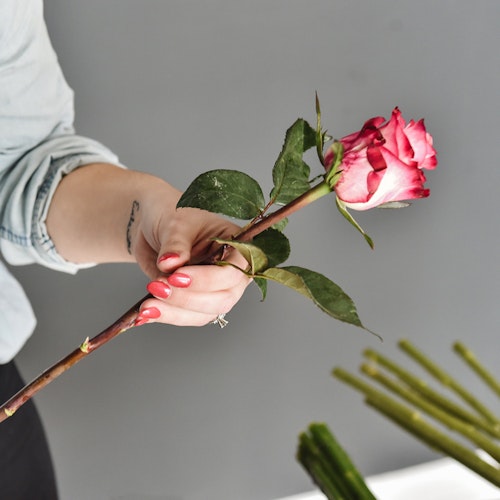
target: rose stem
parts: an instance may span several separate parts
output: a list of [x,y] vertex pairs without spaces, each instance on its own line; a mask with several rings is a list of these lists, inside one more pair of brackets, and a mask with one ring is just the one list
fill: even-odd
[[[46,370],[6,402],[0,406],[0,422],[13,415],[16,410],[43,388],[89,353],[100,347],[116,336],[132,327],[138,314],[142,302],[152,296],[148,294],[133,306],[111,325],[93,338],[85,340],[82,345],[64,358]],[[233,239],[241,241],[247,241],[279,221],[315,200],[331,192],[326,182],[321,182],[306,192],[278,210],[270,214],[247,229],[236,235]],[[216,252],[204,263],[214,263],[217,259],[217,254],[220,259],[220,252]]]
[[417,362],[442,384],[452,390],[487,420],[494,425],[500,425],[499,418],[485,406],[450,375],[433,362],[423,353],[407,340],[401,340],[398,344],[400,348]]
[[420,396],[415,392],[404,387],[393,379],[388,377],[378,370],[376,366],[369,364],[362,364],[361,371],[384,386],[386,388],[423,411],[452,430],[459,432],[489,454],[492,457],[500,463],[500,447],[497,445],[484,434],[478,430],[471,424],[465,422],[449,414]]
[[454,351],[466,362],[487,385],[500,397],[500,383],[482,364],[477,358],[473,352],[463,344],[459,342],[456,342],[453,347]]
[[91,339],[86,339],[79,347],[55,364],[46,370],[12,397],[0,407],[0,423],[12,415],[27,401],[56,378],[86,356],[106,343],[113,338],[129,329],[133,326],[138,314],[142,302],[152,296],[148,294],[127,311],[111,325]]
[[248,241],[258,234],[269,228],[276,223],[316,200],[332,192],[331,189],[325,181],[323,181],[318,184],[307,191],[279,209],[269,214],[254,224],[235,235],[234,239],[240,241]]
[[381,365],[393,373],[407,385],[435,404],[439,406],[445,411],[484,430],[494,437],[500,437],[500,430],[475,414],[469,412],[453,401],[429,387],[426,382],[412,374],[397,364],[382,355],[371,349],[366,349],[363,354],[367,358]]
[[359,378],[340,368],[333,369],[333,375],[345,383],[364,393],[366,397],[365,402],[377,410],[431,447],[453,458],[500,488],[500,471],[481,459],[471,450],[452,439],[424,420],[420,413],[402,404],[366,383]]

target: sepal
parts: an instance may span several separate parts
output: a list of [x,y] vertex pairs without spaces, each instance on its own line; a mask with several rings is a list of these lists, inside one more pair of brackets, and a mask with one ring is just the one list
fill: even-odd
[[336,202],[337,207],[341,214],[345,217],[347,221],[357,229],[363,236],[366,241],[373,250],[374,244],[372,238],[365,232],[348,211],[344,203],[337,197]]

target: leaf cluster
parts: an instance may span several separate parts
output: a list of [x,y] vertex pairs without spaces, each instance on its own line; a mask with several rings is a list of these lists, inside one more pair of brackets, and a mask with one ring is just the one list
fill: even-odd
[[[283,146],[272,170],[273,185],[266,203],[262,188],[257,181],[241,171],[221,169],[208,171],[198,176],[185,191],[178,203],[178,208],[187,207],[194,207],[241,220],[249,221],[242,231],[229,240],[215,239],[219,244],[235,248],[244,256],[248,263],[248,268],[240,270],[253,278],[265,300],[267,293],[268,281],[277,282],[298,292],[312,301],[324,312],[336,319],[364,328],[359,318],[353,301],[339,286],[321,274],[302,267],[294,266],[280,266],[288,259],[290,252],[290,244],[288,238],[282,233],[287,221],[285,216],[277,217],[278,207],[285,207],[306,194],[312,189],[311,170],[309,166],[304,160],[304,153],[315,146],[321,163],[323,163],[322,151],[325,134],[322,132],[318,114],[318,126],[316,130],[303,119],[299,119],[287,130]],[[242,241],[241,236],[251,227],[261,223],[266,219],[274,221],[271,227],[259,232],[249,241]],[[320,176],[327,193],[332,191],[325,182],[325,172]],[[228,265],[228,262],[220,261],[219,265]],[[275,207],[274,213],[270,210]]]

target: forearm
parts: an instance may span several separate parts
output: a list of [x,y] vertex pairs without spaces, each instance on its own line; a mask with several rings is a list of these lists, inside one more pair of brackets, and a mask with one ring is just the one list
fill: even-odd
[[63,178],[56,191],[51,203],[47,219],[48,231],[58,251],[66,260],[77,263],[94,262],[94,263],[135,261],[131,251],[132,239],[141,214],[142,205],[148,200],[160,197],[167,213],[174,210],[180,193],[165,182],[151,175],[124,169],[107,164],[91,164],[79,168]]

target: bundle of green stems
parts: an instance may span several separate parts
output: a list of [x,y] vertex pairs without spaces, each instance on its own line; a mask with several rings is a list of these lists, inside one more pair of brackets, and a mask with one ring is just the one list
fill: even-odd
[[347,454],[324,423],[311,423],[307,430],[300,435],[297,453],[297,459],[308,473],[314,482],[322,491],[329,500],[376,500],[367,486],[363,478]]
[[[360,366],[361,373],[387,390],[381,390],[375,385],[341,368],[335,368],[332,373],[337,378],[364,394],[366,403],[435,450],[453,458],[500,488],[500,418],[461,383],[406,339],[397,344],[403,352],[409,356],[436,380],[441,384],[440,390],[433,388],[428,382],[386,357],[372,349],[364,350],[364,357],[368,360]],[[456,342],[452,349],[496,396],[500,396],[500,382],[488,371],[471,350],[462,343]]]
[[[366,403],[436,451],[452,457],[496,486],[500,488],[500,417],[462,384],[415,346],[407,340],[401,340],[398,344],[399,348],[437,381],[441,384],[438,390],[425,380],[373,349],[366,349],[363,354],[366,360],[359,369],[365,377],[359,376],[339,367],[333,369],[332,375],[348,385],[364,394]],[[371,500],[375,499],[355,466],[330,431],[327,425],[314,423],[299,436],[297,459],[329,500]],[[453,350],[460,358],[496,396],[500,397],[500,383],[469,348],[459,341],[453,345]]]

